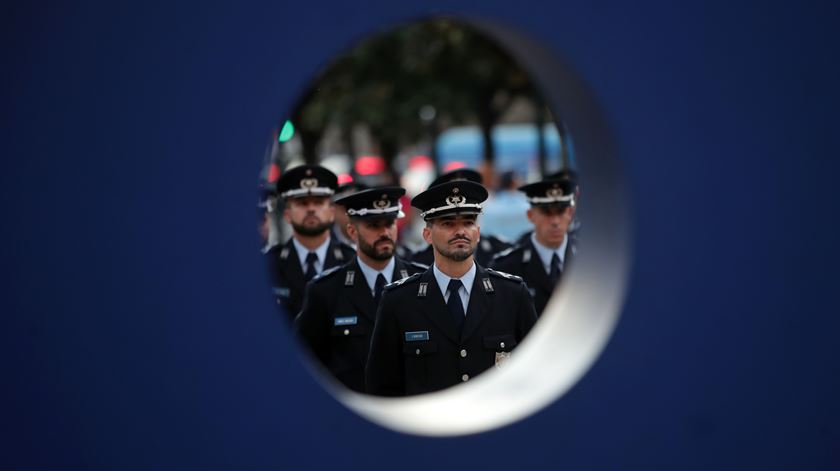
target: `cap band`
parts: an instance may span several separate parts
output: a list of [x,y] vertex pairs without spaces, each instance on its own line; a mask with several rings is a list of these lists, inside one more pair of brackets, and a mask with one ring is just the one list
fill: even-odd
[[362,217],[368,215],[378,215],[392,213],[401,211],[402,207],[402,203],[398,203],[398,206],[393,206],[385,208],[368,208],[356,209],[348,208],[346,212],[347,212],[348,216],[353,216]]
[[562,196],[556,196],[534,197],[527,197],[528,201],[533,204],[541,204],[559,202],[568,202],[573,205],[574,203],[574,195],[572,194]]
[[421,213],[420,216],[424,218],[429,215],[442,211],[450,209],[473,208],[477,209],[480,214],[482,210],[482,205],[478,203],[465,203],[463,204],[449,204],[445,206],[438,207],[432,208],[427,211]]
[[300,188],[289,190],[280,194],[281,197],[286,198],[304,195],[308,195],[329,196],[335,192],[331,188],[325,187],[314,187],[312,188]]

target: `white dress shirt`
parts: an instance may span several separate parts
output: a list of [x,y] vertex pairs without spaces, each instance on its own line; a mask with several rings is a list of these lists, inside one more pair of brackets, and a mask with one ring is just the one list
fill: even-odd
[[385,278],[386,284],[391,283],[395,265],[395,260],[393,256],[387,265],[380,271],[378,271],[367,265],[357,256],[357,260],[366,281],[371,292],[371,295],[375,297],[375,282],[378,274],[382,274]]
[[[471,267],[460,279],[462,283],[462,287],[457,291],[462,302],[465,314],[466,315],[470,294],[476,274],[476,266],[474,262]],[[445,302],[448,302],[448,295],[447,290],[449,282],[452,278],[440,271],[437,266],[433,264],[433,273],[442,293]]]
[[568,241],[568,234],[564,235],[563,241],[557,249],[551,249],[539,243],[536,238],[534,232],[531,235],[531,241],[534,246],[547,274],[551,274],[551,265],[552,255],[556,253],[560,261],[560,270],[563,270],[565,253]]
[[[316,252],[318,260],[315,264],[316,275],[322,273],[328,248],[331,239],[328,236],[324,243],[311,252]],[[292,240],[296,250],[303,272],[305,273],[307,269],[306,262],[306,258],[310,250],[301,244],[297,239],[293,237]]]

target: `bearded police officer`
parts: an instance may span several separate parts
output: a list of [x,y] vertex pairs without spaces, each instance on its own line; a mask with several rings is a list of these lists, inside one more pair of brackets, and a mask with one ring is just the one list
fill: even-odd
[[351,181],[339,185],[335,193],[332,198],[333,199],[335,222],[331,230],[331,237],[335,237],[339,241],[355,249],[357,247],[350,237],[347,231],[347,227],[349,222],[349,217],[344,206],[338,201],[345,197],[354,193],[368,189],[368,186],[358,182]]
[[484,268],[475,263],[473,257],[481,233],[476,219],[481,210],[481,204],[488,196],[486,189],[479,184],[468,181],[453,181],[432,187],[412,199],[412,206],[418,208],[426,222],[423,237],[434,248],[434,265],[425,271],[387,286],[378,310],[366,370],[366,392],[377,395],[396,396],[419,394],[438,390],[467,381],[494,365],[501,366],[515,346],[520,343],[536,321],[536,313],[525,285],[520,278]]
[[492,262],[493,268],[522,277],[530,288],[538,315],[542,313],[552,293],[559,282],[563,273],[567,270],[576,251],[576,238],[569,231],[575,212],[574,183],[569,179],[548,179],[520,187],[519,191],[524,192],[531,206],[527,211],[527,216],[534,228],[530,235],[522,238],[517,245],[497,255]]
[[[488,234],[484,234],[478,244],[474,256],[476,260],[479,264],[488,265],[491,261],[494,255],[512,246],[513,244],[494,235]],[[462,181],[466,180],[481,184],[483,179],[480,173],[470,168],[460,168],[442,174],[435,179],[429,186],[429,188],[448,182],[455,181]],[[411,260],[427,265],[431,265],[434,259],[433,250],[432,245],[411,255]]]
[[347,232],[357,247],[357,255],[352,262],[324,272],[308,284],[302,309],[295,321],[295,330],[322,364],[346,387],[360,392],[364,392],[364,366],[367,358],[378,302],[385,285],[426,269],[425,265],[405,262],[394,256],[397,238],[396,218],[403,217],[399,201],[405,190],[399,186],[366,190],[336,200],[336,204],[345,207],[349,220]]
[[277,194],[285,201],[284,220],[292,226],[293,234],[287,243],[273,247],[267,254],[273,279],[275,293],[278,303],[284,307],[291,321],[300,309],[306,283],[319,273],[330,268],[346,263],[351,260],[355,252],[351,247],[336,241],[330,237],[330,228],[334,219],[331,197],[337,187],[337,176],[324,167],[312,165],[302,165],[289,170],[277,181]]

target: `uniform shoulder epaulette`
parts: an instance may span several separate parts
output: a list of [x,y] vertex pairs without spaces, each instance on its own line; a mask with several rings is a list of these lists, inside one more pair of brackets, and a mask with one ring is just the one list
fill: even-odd
[[491,235],[487,237],[491,240],[491,241],[503,244],[511,245],[515,244],[503,236],[495,235]]
[[389,284],[385,285],[384,290],[390,290],[396,288],[412,281],[419,279],[422,273],[416,273],[408,277],[398,280]]
[[494,261],[500,259],[507,257],[516,252],[522,249],[521,245],[517,244],[510,247],[494,255],[493,258]]
[[346,243],[342,241],[336,239],[335,244],[338,246],[343,250],[355,253],[356,251],[353,247]]
[[350,258],[356,254],[356,250],[353,247],[342,241],[337,240],[334,242],[335,246],[333,250],[341,253],[341,257],[338,256],[338,253],[334,253],[337,259],[342,260],[346,256]]
[[413,252],[409,249],[403,246],[399,245],[395,248],[395,252],[400,259],[406,260],[410,258],[413,254]]
[[405,263],[421,270],[426,270],[430,267],[429,266],[419,262],[411,261],[405,261]]
[[490,274],[497,277],[516,282],[522,282],[523,280],[522,278],[516,275],[511,274],[488,268],[486,271]]
[[330,277],[339,271],[344,266],[336,266],[329,269],[323,271],[312,279],[312,282],[319,282],[325,279]]

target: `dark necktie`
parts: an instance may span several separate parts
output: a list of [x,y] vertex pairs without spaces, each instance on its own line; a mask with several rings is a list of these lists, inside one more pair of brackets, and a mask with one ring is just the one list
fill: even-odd
[[318,260],[318,255],[314,252],[309,252],[306,257],[306,264],[305,279],[308,283],[316,274],[315,264]]
[[560,260],[556,252],[552,254],[551,265],[549,276],[550,285],[555,286],[559,280],[560,276]]
[[378,302],[381,297],[382,290],[386,284],[386,280],[382,273],[379,273],[376,278],[375,283],[375,292],[374,299]]
[[450,314],[456,327],[456,332],[460,335],[464,322],[465,314],[462,302],[458,290],[463,285],[461,281],[456,279],[451,279],[447,288],[449,295],[447,303],[447,307]]

